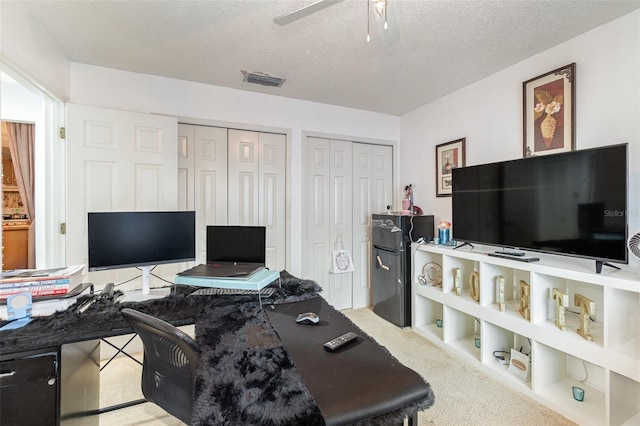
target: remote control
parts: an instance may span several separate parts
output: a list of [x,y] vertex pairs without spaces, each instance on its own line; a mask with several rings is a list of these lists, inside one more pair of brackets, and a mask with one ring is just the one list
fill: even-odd
[[500,251],[499,251],[495,253],[512,256],[516,256],[520,257],[525,255],[525,253],[524,252],[506,250]]
[[335,351],[341,347],[357,339],[358,335],[352,332],[347,333],[338,337],[324,344],[324,349],[331,352]]

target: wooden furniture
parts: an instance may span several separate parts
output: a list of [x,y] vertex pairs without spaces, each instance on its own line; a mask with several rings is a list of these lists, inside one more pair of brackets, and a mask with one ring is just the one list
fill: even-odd
[[[497,248],[479,246],[456,249],[429,244],[420,246],[414,253],[413,328],[421,335],[485,367],[487,371],[566,417],[580,424],[613,425],[634,425],[640,423],[640,342],[638,335],[640,324],[640,276],[634,268],[624,268],[620,271],[605,267],[600,275],[595,272],[593,260],[538,254],[540,262],[530,263],[487,256]],[[510,372],[507,364],[501,364],[493,352],[498,351],[510,352],[513,348],[531,356],[531,381],[525,381]],[[423,285],[417,279],[424,265],[433,261],[442,266],[442,288]],[[479,301],[474,300],[467,284],[474,273],[479,274]],[[579,403],[572,397],[572,386],[578,386],[586,390],[584,401]],[[570,305],[564,309],[564,319],[557,317],[558,294]],[[456,296],[453,273],[458,270],[461,274],[462,292]],[[585,300],[589,301],[590,314],[585,318],[580,306]],[[591,340],[583,337],[586,319]],[[481,338],[481,347],[477,348],[474,343],[476,337]],[[556,320],[567,327],[564,331],[556,324]],[[504,302],[504,313],[500,308]],[[441,328],[435,324],[441,321]]]
[[28,251],[29,229],[29,225],[26,223],[18,225],[3,226],[3,237],[2,241],[3,245],[3,270],[20,269],[24,269],[28,268]]

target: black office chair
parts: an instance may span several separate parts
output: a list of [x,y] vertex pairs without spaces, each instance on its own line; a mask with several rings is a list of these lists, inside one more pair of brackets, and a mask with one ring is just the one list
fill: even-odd
[[142,389],[145,399],[156,404],[169,413],[187,424],[191,424],[191,418],[196,370],[199,353],[198,345],[193,339],[181,330],[166,322],[152,316],[131,309],[127,308],[121,310],[124,317],[132,326],[142,340],[144,348],[144,354],[142,378]]

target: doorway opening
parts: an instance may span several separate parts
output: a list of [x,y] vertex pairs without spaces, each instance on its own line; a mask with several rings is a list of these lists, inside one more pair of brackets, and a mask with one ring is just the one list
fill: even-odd
[[3,201],[2,211],[3,219],[2,237],[3,245],[3,270],[22,269],[30,269],[35,268],[35,243],[34,168],[33,150],[34,146],[34,124],[2,121],[2,163],[3,177],[2,181]]
[[[15,269],[16,264],[4,258],[15,251],[20,251],[20,260],[27,253],[27,267],[40,269],[64,266],[66,257],[65,237],[61,230],[65,221],[65,175],[66,153],[64,140],[60,139],[60,128],[64,126],[64,104],[13,67],[2,62],[0,99],[1,105],[0,109],[2,122],[27,123],[33,127],[33,143],[32,170],[33,188],[29,193],[21,194],[17,180],[15,185],[4,182],[4,177],[16,176],[13,162],[16,161],[7,144],[1,151],[3,180],[2,192],[3,196],[3,239],[2,270]],[[32,212],[28,212],[28,203],[23,199],[32,194]],[[12,226],[11,231],[20,231],[13,234],[4,233],[8,226]],[[8,241],[15,236],[19,243]],[[24,266],[24,260],[20,261],[19,270]],[[3,132],[3,142],[9,137]]]

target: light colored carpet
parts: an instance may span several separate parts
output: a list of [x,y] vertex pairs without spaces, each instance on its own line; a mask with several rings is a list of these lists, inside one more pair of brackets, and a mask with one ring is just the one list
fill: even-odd
[[392,353],[402,363],[420,374],[430,383],[435,395],[435,402],[433,406],[418,415],[418,426],[435,425],[484,425],[491,426],[574,425],[574,423],[523,394],[488,376],[482,369],[459,357],[452,352],[440,348],[408,328],[401,329],[374,314],[371,309],[343,310],[345,315]]
[[[431,408],[418,415],[418,426],[437,425],[485,425],[490,426],[575,425],[570,421],[523,394],[488,376],[481,368],[437,346],[415,333],[409,328],[401,329],[374,314],[369,308],[343,311],[354,323],[388,349],[401,362],[423,376],[431,385],[435,394],[435,403]],[[134,399],[141,398],[140,383],[140,367],[132,361],[124,357],[120,357],[106,368],[101,375],[101,406],[106,406]],[[153,404],[147,403],[99,415],[100,426],[132,426],[137,425],[170,426],[183,424]]]

